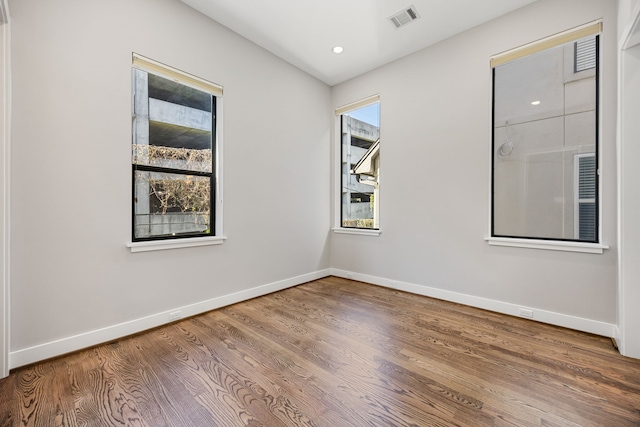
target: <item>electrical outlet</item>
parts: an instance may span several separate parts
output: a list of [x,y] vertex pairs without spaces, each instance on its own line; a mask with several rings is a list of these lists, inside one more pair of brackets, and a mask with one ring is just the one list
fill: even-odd
[[533,318],[534,316],[533,310],[523,308],[519,308],[519,316],[527,318]]
[[169,313],[169,320],[172,321],[180,319],[182,317],[181,312],[181,310],[177,310]]

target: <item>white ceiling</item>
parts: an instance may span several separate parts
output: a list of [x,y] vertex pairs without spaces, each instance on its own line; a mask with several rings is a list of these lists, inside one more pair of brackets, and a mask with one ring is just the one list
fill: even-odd
[[[435,43],[531,3],[537,0],[180,0],[290,63],[332,86]],[[412,5],[417,11],[420,18],[399,29],[395,28],[387,18]],[[337,45],[344,46],[344,53],[334,54],[331,49]]]

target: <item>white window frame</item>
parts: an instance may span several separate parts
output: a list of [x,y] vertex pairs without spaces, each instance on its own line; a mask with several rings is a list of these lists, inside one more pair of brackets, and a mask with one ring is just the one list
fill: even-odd
[[[213,167],[215,186],[215,196],[212,200],[212,206],[209,208],[214,210],[214,235],[189,237],[182,237],[174,239],[127,242],[126,246],[133,252],[142,252],[214,245],[221,245],[226,239],[223,230],[223,125],[223,87],[214,83],[204,80],[138,54],[133,53],[133,67],[173,80],[178,81],[182,84],[212,93],[216,96],[216,128],[214,146],[215,163]],[[132,113],[133,111],[133,99],[132,101]]]
[[[341,183],[342,163],[342,131],[341,127],[342,115],[348,112],[376,103],[381,103],[381,98],[379,94],[375,94],[354,102],[349,103],[335,109],[334,158],[334,218],[332,232],[336,234],[342,234],[368,236],[376,237],[380,235],[382,228],[381,223],[377,229],[356,228],[344,227],[342,225],[341,205],[342,201],[341,197],[342,193]],[[381,185],[379,183],[379,195]]]

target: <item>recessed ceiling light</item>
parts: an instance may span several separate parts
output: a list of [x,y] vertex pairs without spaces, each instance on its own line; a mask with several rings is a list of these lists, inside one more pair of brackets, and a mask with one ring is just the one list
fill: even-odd
[[332,49],[334,53],[339,54],[343,52],[344,50],[345,49],[341,46],[336,46]]
[[537,100],[536,101],[532,101],[531,104],[532,105],[536,106],[539,105],[540,105],[541,101]]

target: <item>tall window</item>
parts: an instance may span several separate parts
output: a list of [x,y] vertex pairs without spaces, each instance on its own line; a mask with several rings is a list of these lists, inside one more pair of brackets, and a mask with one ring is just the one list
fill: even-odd
[[340,116],[341,130],[341,226],[347,228],[379,229],[379,189],[380,167],[380,110],[379,97],[376,96],[337,110]]
[[510,237],[577,241],[598,243],[598,222],[598,48],[600,24],[598,23],[496,57],[492,60],[493,72],[493,160],[492,235],[496,237]]
[[215,235],[215,183],[216,99],[221,93],[221,87],[140,56],[133,55],[133,158],[132,162],[133,184],[133,241]]

